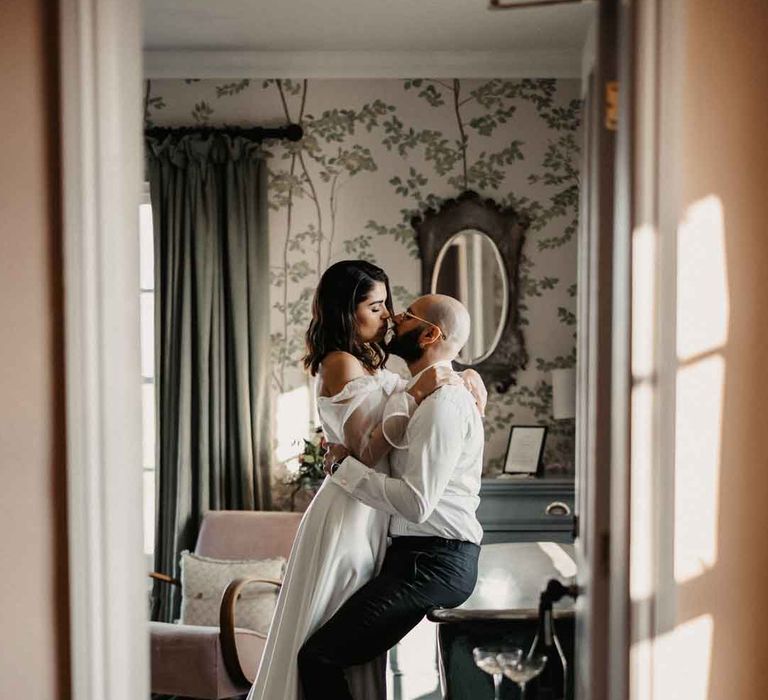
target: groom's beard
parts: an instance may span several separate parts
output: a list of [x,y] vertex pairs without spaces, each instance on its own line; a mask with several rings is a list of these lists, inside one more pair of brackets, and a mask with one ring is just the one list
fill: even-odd
[[387,351],[402,358],[407,363],[414,362],[422,358],[423,351],[418,342],[419,337],[423,329],[419,328],[415,328],[400,335],[393,335],[392,339],[385,346]]

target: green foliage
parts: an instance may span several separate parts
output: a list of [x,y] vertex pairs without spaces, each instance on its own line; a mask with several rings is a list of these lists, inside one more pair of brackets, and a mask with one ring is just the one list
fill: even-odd
[[420,135],[420,142],[424,147],[424,156],[427,161],[431,163],[437,175],[443,176],[451,172],[462,158],[462,151],[460,142],[455,140],[450,140],[444,137],[442,132],[429,129],[424,129]]
[[576,317],[574,313],[564,307],[558,307],[558,317],[563,324],[570,326],[576,326]]
[[[484,151],[480,153],[479,157],[468,169],[466,186],[472,188],[483,190],[490,189],[498,189],[504,181],[508,172],[508,166],[519,160],[525,159],[519,146],[523,145],[521,141],[514,141],[499,152],[488,154]],[[463,177],[458,175],[449,178],[449,183],[460,190],[464,188]]]
[[166,104],[162,96],[150,96],[147,101],[147,109],[161,110],[165,108]]
[[540,357],[536,358],[536,369],[541,372],[549,372],[555,369],[566,369],[575,367],[576,363],[576,349],[574,345],[568,355],[557,356],[553,359],[549,360]]
[[419,89],[418,96],[426,101],[433,107],[439,107],[446,104],[441,92],[435,86],[440,83],[436,81],[424,79],[408,79],[404,81],[404,90]]
[[510,388],[506,394],[500,395],[493,391],[489,391],[489,398],[486,410],[485,430],[487,439],[500,430],[508,431],[517,413],[523,409],[531,413],[539,424],[548,424],[551,412],[552,396],[551,385],[542,379],[538,379],[532,385],[521,382]]
[[353,176],[363,171],[372,172],[376,171],[377,167],[369,148],[355,144],[349,149],[338,148],[334,156],[329,157],[315,153],[313,157],[322,167],[319,173],[321,180],[327,183],[342,174]]
[[[564,297],[575,298],[576,285],[545,272],[547,252],[564,246],[576,235],[579,192],[578,156],[581,101],[559,99],[557,80],[487,80],[467,88],[467,80],[405,79],[402,89],[422,103],[427,115],[440,115],[440,121],[425,125],[410,121],[411,113],[379,99],[339,104],[321,112],[313,111],[314,82],[305,94],[306,81],[278,80],[224,82],[215,86],[217,98],[234,98],[248,89],[261,89],[280,112],[297,121],[304,105],[301,121],[305,135],[300,142],[270,142],[268,185],[271,222],[285,221],[283,245],[269,270],[277,332],[271,334],[274,380],[281,389],[300,362],[317,276],[328,260],[340,255],[376,262],[382,245],[399,244],[410,267],[419,255],[411,220],[469,187],[530,218],[520,273],[520,310],[522,326],[530,328],[546,308],[547,323],[560,323],[575,330],[575,318]],[[573,456],[573,422],[551,421],[551,389],[547,373],[555,368],[575,365],[575,346],[570,352],[552,357],[532,356],[532,367],[520,373],[518,384],[502,396],[492,391],[488,406],[487,437],[500,446],[512,422],[533,421],[551,426],[546,448],[547,459]],[[341,230],[342,214],[354,188],[344,189],[353,178],[382,171],[377,181],[400,199],[401,207],[389,215],[371,212],[363,230],[335,234],[337,211]],[[537,115],[549,138],[543,154],[517,126],[522,115]],[[214,118],[214,108],[203,99],[194,105],[192,117],[196,123],[207,124]],[[391,288],[396,309],[405,307],[416,295],[400,283]],[[153,95],[147,103],[147,114],[165,108],[163,97]],[[503,455],[490,455],[489,466],[499,469]],[[523,192],[511,183],[522,181],[528,185]],[[383,150],[392,154],[389,159],[378,157]],[[400,270],[392,269],[394,283]]]
[[372,242],[373,236],[369,234],[361,234],[353,238],[345,240],[342,245],[343,249],[347,256],[364,260],[375,263],[376,261],[372,251]]
[[296,175],[291,175],[290,171],[268,169],[268,185],[269,205],[271,210],[278,210],[287,206],[292,199],[302,198],[304,194],[302,179]]
[[396,147],[399,155],[404,157],[408,152],[413,150],[419,145],[421,132],[417,132],[412,126],[406,129],[403,123],[394,113],[391,118],[382,122],[383,129],[386,135],[381,143],[390,151]]
[[224,84],[216,87],[217,98],[220,98],[226,96],[233,96],[238,94],[245,90],[250,85],[251,81],[248,79],[243,79],[238,81]]
[[403,244],[411,257],[418,258],[418,247],[414,231],[412,227],[403,223],[392,226],[381,225],[370,219],[365,226],[366,230],[369,230],[380,236],[391,236],[394,240]]
[[420,188],[426,185],[428,181],[426,177],[418,172],[412,167],[409,167],[409,174],[404,180],[399,176],[390,177],[389,183],[394,186],[397,193],[405,197],[415,195],[420,199]]
[[547,238],[537,241],[537,245],[539,250],[555,249],[563,245],[573,238],[577,230],[578,222],[574,217],[571,222],[564,227],[561,235]]
[[[320,233],[314,224],[310,223],[305,230],[295,233],[288,242],[288,250],[292,252],[297,252],[303,255],[308,254],[308,246],[316,245],[321,240]],[[308,268],[307,276],[312,272],[311,268]]]
[[321,445],[322,432],[322,428],[317,428],[311,438],[303,440],[304,444],[303,452],[298,456],[299,466],[298,471],[291,475],[286,479],[286,483],[291,484],[298,484],[300,487],[306,485],[315,485],[319,483],[324,479],[325,475],[323,468],[323,461],[325,450]]
[[371,103],[365,104],[358,110],[336,108],[324,111],[318,118],[310,114],[305,115],[304,126],[306,134],[314,139],[318,149],[320,141],[327,143],[341,143],[349,136],[354,135],[357,126],[362,126],[368,133],[375,127],[379,125],[380,118],[394,111],[394,106],[385,104],[382,100],[378,99]]
[[289,95],[295,96],[300,94],[302,90],[302,82],[289,79],[270,79],[262,81],[262,88],[266,89],[270,87],[275,87],[279,85],[284,92]]
[[203,100],[195,104],[192,113],[192,118],[198,123],[208,123],[214,112],[213,108],[209,104],[209,103]]
[[403,286],[399,285],[393,285],[391,288],[395,312],[398,313],[402,310],[406,309],[410,304],[418,295],[414,294]]
[[291,282],[296,283],[309,277],[313,274],[313,270],[310,266],[307,260],[301,260],[288,265],[285,271],[285,275]]
[[514,104],[507,107],[501,107],[494,111],[471,119],[468,123],[469,126],[483,136],[491,136],[493,132],[499,125],[507,123],[515,113],[517,108]]

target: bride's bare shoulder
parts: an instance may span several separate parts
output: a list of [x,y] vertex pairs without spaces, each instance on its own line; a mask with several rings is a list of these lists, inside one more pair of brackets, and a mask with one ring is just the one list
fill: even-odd
[[321,377],[322,385],[320,395],[332,396],[340,392],[348,382],[359,377],[366,376],[365,370],[361,362],[352,354],[342,351],[333,351],[324,357],[321,363],[322,372]]

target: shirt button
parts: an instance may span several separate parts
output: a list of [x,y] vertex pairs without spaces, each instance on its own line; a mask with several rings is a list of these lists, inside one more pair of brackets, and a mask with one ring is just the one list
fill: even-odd
[[345,486],[346,486],[348,482],[347,481],[346,479],[341,479],[341,484]]

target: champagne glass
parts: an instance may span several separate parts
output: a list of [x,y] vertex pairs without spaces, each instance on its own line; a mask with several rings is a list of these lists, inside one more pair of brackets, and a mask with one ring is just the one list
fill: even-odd
[[500,691],[503,678],[503,671],[497,657],[503,652],[507,653],[511,658],[515,653],[522,657],[523,649],[510,649],[491,647],[477,647],[473,649],[473,655],[476,666],[493,677],[494,687],[494,700],[500,700]]
[[515,649],[510,653],[502,652],[497,655],[497,661],[502,670],[503,674],[518,685],[521,691],[521,700],[524,700],[526,684],[541,673],[546,663],[547,659],[546,655],[536,653],[525,656],[522,649]]

